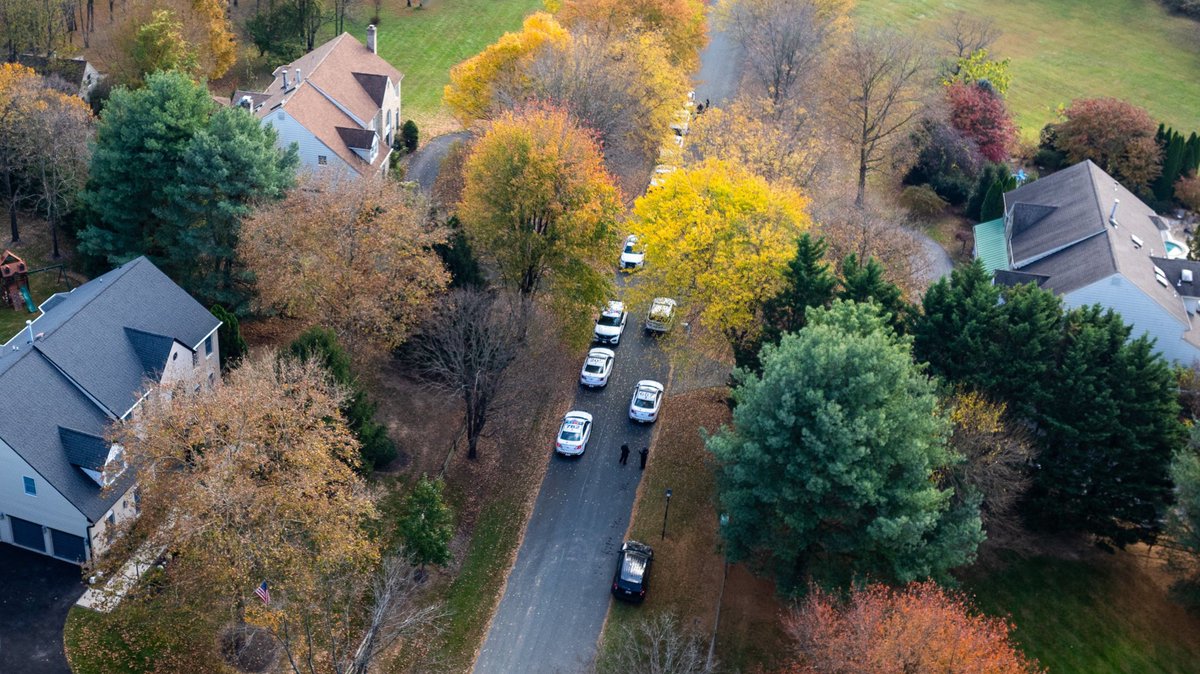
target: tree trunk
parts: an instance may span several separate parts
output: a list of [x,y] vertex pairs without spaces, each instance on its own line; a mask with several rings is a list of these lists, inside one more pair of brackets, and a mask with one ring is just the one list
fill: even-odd
[[868,170],[868,164],[867,149],[865,143],[860,146],[860,156],[858,174],[857,194],[855,202],[856,206],[861,209],[865,203],[865,194]]
[[17,217],[17,207],[16,198],[12,182],[12,175],[10,170],[5,173],[5,186],[9,201],[9,211],[12,243],[19,243],[19,231]]

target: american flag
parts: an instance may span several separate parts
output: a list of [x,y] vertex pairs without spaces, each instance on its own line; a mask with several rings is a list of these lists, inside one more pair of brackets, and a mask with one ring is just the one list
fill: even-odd
[[255,588],[255,594],[266,604],[270,604],[270,594],[267,581],[263,581],[259,586]]

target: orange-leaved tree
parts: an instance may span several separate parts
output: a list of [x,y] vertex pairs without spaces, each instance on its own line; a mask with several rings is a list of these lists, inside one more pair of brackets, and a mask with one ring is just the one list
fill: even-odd
[[442,231],[429,225],[425,203],[392,180],[332,175],[309,176],[285,198],[264,207],[243,223],[238,250],[248,269],[255,274],[260,303],[295,317],[332,328],[353,352],[371,346],[390,350],[404,341],[448,283],[448,276],[432,246],[445,241]]
[[1035,661],[1022,654],[1011,640],[1013,626],[1006,620],[979,614],[962,595],[945,590],[930,580],[895,589],[879,584],[851,590],[847,601],[841,602],[817,587],[785,619],[785,629],[794,638],[798,660],[784,672],[795,674],[902,674],[908,672],[937,672],[941,674],[1035,674],[1042,671]]
[[533,107],[503,114],[492,123],[484,136],[477,141],[467,162],[459,216],[472,245],[495,264],[503,282],[529,298],[545,289],[565,315],[573,316],[580,310],[589,311],[607,297],[611,277],[603,271],[612,268],[616,221],[621,209],[619,194],[605,168],[600,150],[591,133],[577,126],[564,110],[546,107]]
[[546,45],[565,46],[571,39],[570,34],[549,14],[539,11],[526,18],[520,32],[502,34],[500,39],[480,53],[454,66],[450,72],[450,83],[444,87],[444,101],[458,120],[465,125],[488,118],[495,103],[498,87],[523,89],[518,80],[525,77],[524,68]]

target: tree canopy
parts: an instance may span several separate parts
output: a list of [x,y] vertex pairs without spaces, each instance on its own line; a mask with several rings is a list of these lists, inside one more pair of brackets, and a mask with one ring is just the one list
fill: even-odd
[[615,225],[621,209],[619,195],[605,169],[600,150],[592,136],[577,125],[563,109],[536,107],[500,115],[475,144],[465,169],[466,178],[458,215],[474,250],[495,263],[502,282],[528,297],[546,291],[566,316],[589,311],[607,298],[615,241]]
[[1128,102],[1113,98],[1075,99],[1063,113],[1063,120],[1054,126],[1054,146],[1066,155],[1067,161],[1074,163],[1089,159],[1134,191],[1144,191],[1161,172],[1161,149],[1155,139],[1156,123],[1146,110]]
[[894,334],[873,305],[838,301],[829,309],[812,309],[804,330],[784,336],[778,346],[766,345],[760,355],[762,375],[738,370],[733,424],[706,440],[718,463],[719,502],[730,518],[724,532],[729,558],[740,561],[760,552],[769,553],[782,585],[793,588],[811,575],[821,582],[842,581],[865,575],[904,582],[929,577],[944,578],[947,570],[971,561],[983,537],[977,503],[952,504],[952,490],[940,488],[933,477],[961,460],[946,447],[947,421],[940,412],[933,382],[913,363],[908,342]]
[[738,165],[712,158],[697,165],[670,173],[661,185],[636,201],[630,228],[639,238],[652,262],[640,273],[644,278],[636,288],[639,295],[674,297],[684,313],[710,333],[734,344],[756,336],[760,328],[761,306],[784,286],[784,271],[796,253],[796,238],[812,225],[807,210],[808,200],[792,187],[771,184]]

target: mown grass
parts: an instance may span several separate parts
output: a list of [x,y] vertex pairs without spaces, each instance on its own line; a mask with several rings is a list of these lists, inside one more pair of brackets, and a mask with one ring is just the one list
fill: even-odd
[[1027,654],[1034,657],[1053,674],[1184,674],[1198,671],[1200,660],[1200,619],[1170,601],[1165,593],[1127,554],[1084,561],[1042,557],[1015,561],[1003,570],[966,584],[966,589],[976,595],[978,608],[992,615],[1010,615],[1016,626],[1015,637]]
[[993,19],[1002,34],[993,51],[998,56],[1011,58],[1013,82],[1007,98],[1025,137],[1034,139],[1042,126],[1055,119],[1058,108],[1079,97],[1113,96],[1144,106],[1158,120],[1187,131],[1200,129],[1200,22],[1168,14],[1156,0],[896,0],[862,0],[857,5],[856,14],[869,24],[890,26],[903,31],[914,30],[936,39],[937,28],[956,11]]
[[[479,52],[505,32],[517,30],[527,14],[542,7],[542,0],[426,0],[423,9],[407,8],[395,0],[391,0],[383,6],[378,36],[378,53],[404,73],[402,115],[415,120],[426,138],[453,127],[454,123],[442,106],[443,87],[449,82],[449,70],[457,63]],[[352,27],[353,34],[365,43],[365,21]]]
[[[70,244],[60,232],[60,247],[65,256],[57,260],[53,259],[47,222],[37,218],[23,217],[19,219],[21,239],[19,243],[14,244],[7,240],[0,247],[0,251],[10,250],[25,262],[29,271],[67,262],[70,252]],[[47,270],[29,276],[30,293],[36,307],[56,292],[68,291],[70,287],[57,270]],[[25,327],[25,321],[35,319],[40,313],[29,314],[23,304],[15,310],[0,302],[0,344]]]

